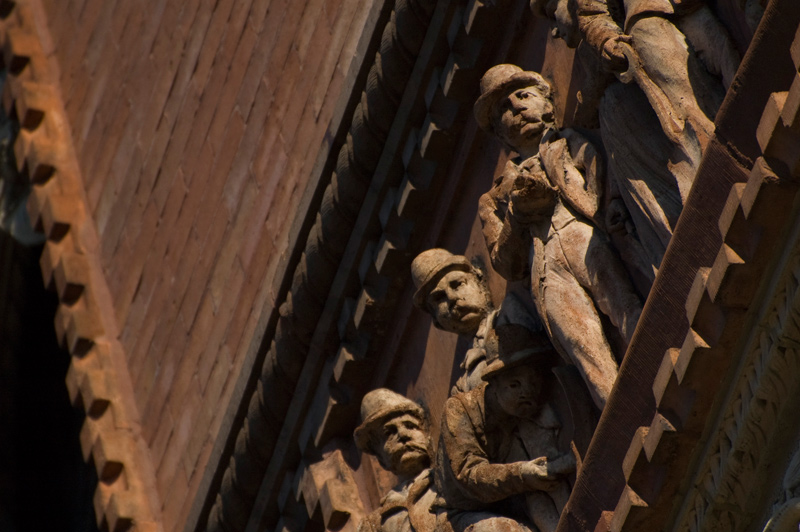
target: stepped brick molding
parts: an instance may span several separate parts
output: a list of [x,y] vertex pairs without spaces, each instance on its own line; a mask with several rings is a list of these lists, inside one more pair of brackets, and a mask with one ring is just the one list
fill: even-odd
[[57,84],[57,67],[51,53],[44,12],[37,1],[22,1],[0,3],[0,42],[3,64],[8,74],[2,98],[7,113],[19,122],[21,128],[14,146],[18,169],[33,182],[28,208],[32,224],[47,237],[40,263],[45,285],[57,292],[60,301],[54,324],[59,342],[72,355],[66,383],[72,403],[86,410],[86,420],[81,432],[81,444],[85,459],[94,461],[99,480],[94,499],[98,525],[114,532],[129,530],[151,532],[162,530],[154,472],[144,440],[123,350],[117,339],[117,325],[109,290],[100,265],[97,231],[88,210],[83,184]]

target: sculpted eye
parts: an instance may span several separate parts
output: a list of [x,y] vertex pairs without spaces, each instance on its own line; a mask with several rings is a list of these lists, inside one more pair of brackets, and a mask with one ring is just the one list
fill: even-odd
[[384,435],[388,437],[393,435],[397,433],[397,429],[394,425],[389,425],[384,427]]
[[433,304],[435,306],[445,301],[446,299],[446,295],[442,290],[438,290],[433,292],[429,295],[429,299]]
[[459,280],[454,280],[450,282],[450,286],[452,289],[456,289],[463,285],[463,281]]
[[529,94],[528,92],[524,90],[519,90],[515,95],[518,99],[523,100],[528,98]]

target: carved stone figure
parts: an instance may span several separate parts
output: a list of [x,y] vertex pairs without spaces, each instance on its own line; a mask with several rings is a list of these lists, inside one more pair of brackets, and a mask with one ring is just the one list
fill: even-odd
[[[696,141],[702,149],[713,133],[713,118],[724,94],[722,87],[730,87],[740,59],[727,32],[711,11],[705,0],[576,0],[578,23],[583,37],[600,55],[608,70],[615,72],[623,82],[636,82],[649,100],[670,140],[683,147],[687,156],[694,156],[694,149],[688,145]],[[623,25],[618,24],[611,13],[617,13],[624,17]],[[721,78],[722,85],[712,78]]]
[[[713,132],[713,119],[735,74],[740,58],[726,30],[715,17],[704,0],[675,1],[667,0],[575,0],[577,4],[577,21],[585,41],[598,52],[601,63],[627,85],[615,82],[604,92],[599,111],[601,132],[609,157],[610,171],[618,181],[620,190],[633,218],[640,239],[659,263],[667,246],[699,165],[703,151]],[[624,12],[624,26],[618,25],[610,15]]]
[[482,383],[481,376],[486,365],[487,353],[512,352],[528,348],[550,346],[550,342],[538,317],[532,316],[514,294],[508,294],[498,309],[493,309],[491,299],[483,281],[481,271],[472,265],[466,257],[437,248],[422,252],[413,261],[411,267],[412,276],[417,290],[414,296],[414,305],[432,315],[435,326],[444,330],[473,338],[473,343],[461,364],[463,372],[453,389],[452,394],[467,391]]
[[398,477],[399,484],[382,498],[380,507],[364,519],[359,526],[359,532],[430,532],[434,529],[436,517],[432,510],[436,498],[430,466],[431,460],[431,449],[428,422],[425,411],[416,403],[390,390],[381,388],[367,393],[362,400],[361,409],[362,423],[355,429],[354,436],[358,448],[363,452],[376,456],[380,464]]
[[[650,264],[649,284],[661,261],[694,178],[705,146],[713,130],[712,120],[735,73],[740,59],[728,34],[703,0],[531,0],[531,7],[536,15],[549,17],[568,46],[577,47],[576,55],[587,77],[578,95],[575,123],[595,128],[594,117],[599,114],[599,124],[608,159],[608,169],[630,214],[643,254],[635,258]],[[610,13],[626,15],[626,32],[615,22]],[[586,47],[593,48],[595,53],[586,54]],[[625,83],[615,81],[613,74]]]
[[484,235],[495,270],[509,280],[522,280],[530,271],[532,295],[553,344],[566,359],[577,366],[588,386],[596,405],[603,409],[616,376],[617,364],[599,313],[605,314],[621,337],[624,349],[630,340],[641,312],[641,303],[628,275],[602,227],[607,213],[602,207],[602,163],[593,145],[582,134],[569,129],[555,129],[549,85],[538,73],[523,71],[514,65],[499,65],[489,70],[481,81],[481,95],[475,105],[475,115],[480,126],[495,135],[506,145],[520,154],[520,161],[509,163],[491,190],[481,197],[479,209]]
[[[735,74],[740,58],[726,30],[715,17],[705,0],[575,0],[577,21],[583,38],[598,54],[605,68],[630,86],[612,84],[604,93],[599,112],[602,137],[610,156],[610,166],[617,179],[640,234],[641,241],[651,248],[661,243],[663,255],[698,168],[704,150],[714,130],[713,119]],[[612,18],[612,13],[623,15],[624,22],[621,26]],[[666,138],[655,136],[659,125]]]
[[[576,462],[572,452],[562,453],[558,447],[558,434],[562,425],[547,399],[553,379],[548,379],[552,350],[528,349],[508,354],[498,354],[489,359],[483,378],[486,382],[470,391],[452,396],[446,403],[443,417],[436,473],[437,488],[444,502],[446,518],[455,531],[526,530],[525,521],[533,524],[541,532],[554,532],[570,491],[566,477],[575,470]],[[517,524],[510,523],[508,518],[518,520]]]

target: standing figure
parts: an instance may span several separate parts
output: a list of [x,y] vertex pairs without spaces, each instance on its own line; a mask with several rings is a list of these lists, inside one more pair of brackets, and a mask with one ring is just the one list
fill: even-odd
[[[642,244],[635,258],[651,270],[643,270],[651,285],[668,245],[699,165],[705,145],[713,132],[713,119],[738,66],[739,56],[726,30],[714,16],[704,0],[530,0],[535,15],[549,18],[569,47],[577,47],[576,56],[587,77],[578,95],[575,123],[592,128],[597,117],[608,161],[608,174],[629,212],[637,240]],[[626,21],[624,29],[616,22],[621,14]],[[613,242],[625,254],[617,239]]]
[[395,474],[401,482],[382,498],[380,507],[364,519],[359,526],[359,532],[433,532],[435,525],[436,517],[432,510],[436,497],[431,468],[431,448],[428,421],[425,411],[416,403],[390,390],[381,388],[367,393],[361,402],[361,425],[355,429],[354,436],[358,448],[363,452],[376,456],[382,467]]
[[480,271],[472,265],[466,257],[437,248],[424,251],[415,258],[411,266],[412,277],[417,289],[413,300],[417,307],[431,315],[435,326],[446,331],[472,338],[472,347],[467,352],[460,366],[464,370],[450,394],[467,391],[482,383],[481,379],[488,353],[496,353],[501,350],[511,352],[534,347],[550,347],[550,342],[538,317],[531,315],[515,295],[507,295],[500,307],[495,310]]
[[[703,152],[714,131],[713,119],[736,72],[740,58],[727,31],[716,18],[705,0],[575,0],[577,19],[582,37],[599,55],[607,70],[615,73],[621,81],[638,85],[651,105],[665,134],[680,152],[670,159],[684,202]],[[601,126],[613,136],[615,127],[629,131],[628,116],[615,117],[614,106],[601,111]],[[618,14],[624,21],[619,25],[612,14]],[[617,132],[620,143],[628,140]]]
[[531,523],[541,532],[553,532],[571,491],[566,477],[576,470],[576,460],[571,452],[562,453],[557,446],[561,424],[548,400],[552,379],[548,380],[551,351],[526,350],[491,357],[483,375],[485,383],[470,391],[453,396],[445,403],[436,471],[436,485],[445,506],[447,519],[456,532],[467,530],[488,532],[503,529],[503,516]]
[[602,162],[593,145],[578,132],[567,129],[559,131],[555,127],[549,85],[538,73],[523,71],[514,65],[499,65],[489,70],[481,80],[481,95],[475,105],[475,115],[480,126],[495,135],[508,147],[520,154],[519,163],[509,162],[491,190],[481,197],[479,209],[485,239],[495,270],[510,281],[519,280],[530,274],[533,299],[556,349],[580,370],[597,407],[604,407],[617,374],[617,362],[606,335],[600,313],[606,316],[620,336],[625,350],[641,313],[641,302],[624,267],[603,230],[606,214],[602,208]]

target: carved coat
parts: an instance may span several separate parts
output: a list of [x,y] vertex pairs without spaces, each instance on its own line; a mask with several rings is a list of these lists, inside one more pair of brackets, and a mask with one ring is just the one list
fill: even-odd
[[396,486],[381,499],[381,506],[362,520],[357,532],[430,532],[434,530],[436,520],[436,516],[432,511],[437,496],[434,487],[432,469],[426,469],[415,478]]
[[517,424],[509,423],[507,417],[497,412],[487,411],[485,397],[486,383],[470,391],[449,398],[445,405],[436,472],[436,484],[444,506],[452,509],[472,511],[490,508],[492,504],[516,495],[530,491],[522,478],[520,461],[542,457],[555,458],[561,453],[557,447],[558,436],[561,424],[549,404],[544,406],[535,420],[520,420]]
[[[663,247],[656,252],[656,267],[670,238],[681,206],[688,194],[704,150],[714,131],[713,119],[736,73],[740,57],[727,31],[712,12],[706,0],[576,0],[578,25],[584,40],[603,58],[607,40],[626,34],[637,59],[629,58],[626,73],[617,72],[620,78],[637,85],[649,101],[642,106],[628,95],[607,95],[600,108],[601,133],[609,155],[609,164],[622,189],[627,191],[626,203],[635,217],[641,211],[638,222],[647,218]],[[660,130],[669,138],[672,146],[662,147],[653,134]],[[647,229],[639,222],[636,226],[645,240]],[[650,108],[661,124],[651,124]]]
[[[600,56],[604,56],[604,46],[608,40],[626,34],[638,60],[628,62],[627,82],[634,80],[645,93],[665,132],[676,145],[677,152],[669,155],[675,179],[676,194],[685,201],[703,151],[714,131],[713,120],[738,67],[740,57],[727,31],[712,12],[706,0],[576,0],[578,26],[584,39]],[[620,142],[639,142],[638,136],[629,134],[630,124],[623,124],[621,132],[606,129],[603,133],[604,142],[609,135],[621,135]],[[646,179],[640,175],[622,176],[629,179]],[[609,112],[617,113],[613,106]]]
[[521,173],[546,174],[546,178],[559,192],[560,200],[556,210],[561,211],[560,205],[565,203],[571,206],[568,213],[559,212],[558,216],[565,221],[579,213],[587,221],[591,221],[598,227],[604,227],[604,201],[608,194],[603,180],[603,163],[592,143],[577,131],[567,128],[560,131],[550,130],[543,137],[540,147],[540,154],[516,164],[510,160],[506,165],[503,174],[496,179],[493,188],[481,197],[479,203],[479,215],[482,222],[484,236],[494,269],[505,278],[512,281],[521,280],[529,274],[529,259],[528,252],[530,244],[529,224],[518,215],[508,216],[510,199],[516,176]]
[[[530,273],[533,298],[554,346],[565,359],[579,369],[597,406],[602,409],[616,377],[617,365],[598,312],[605,314],[619,331],[624,341],[629,341],[641,311],[641,302],[607,235],[596,226],[602,218],[601,197],[597,156],[587,139],[572,130],[546,133],[540,148],[541,156],[532,157],[518,166],[510,163],[493,188],[480,198],[479,213],[494,269],[509,280],[518,280]],[[521,172],[541,173],[560,193],[552,213],[528,220],[511,211],[510,202],[515,180]]]

